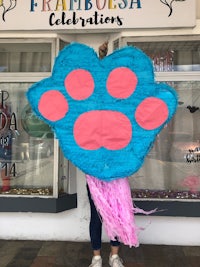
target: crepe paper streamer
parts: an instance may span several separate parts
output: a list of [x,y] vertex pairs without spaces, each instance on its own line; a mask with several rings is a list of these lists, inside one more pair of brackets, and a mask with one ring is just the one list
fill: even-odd
[[148,56],[137,48],[129,46],[119,49],[100,60],[93,48],[79,43],[72,43],[64,48],[59,54],[55,61],[51,77],[42,80],[31,87],[27,93],[28,99],[35,114],[50,126],[54,131],[64,155],[68,159],[83,172],[104,181],[110,181],[134,174],[143,164],[146,156],[152,147],[157,135],[170,120],[176,111],[177,103],[177,93],[169,85],[155,82],[152,62]]
[[128,178],[117,179],[110,182],[105,182],[98,179],[90,175],[86,175],[87,182],[89,187],[92,198],[98,211],[101,216],[106,232],[108,236],[111,240],[115,240],[117,238],[121,242],[131,247],[133,246],[136,247],[139,245],[138,237],[138,233],[141,229],[136,226],[135,221],[134,214],[139,213],[146,214],[150,214],[156,211],[156,209],[148,212],[133,206],[130,187]]

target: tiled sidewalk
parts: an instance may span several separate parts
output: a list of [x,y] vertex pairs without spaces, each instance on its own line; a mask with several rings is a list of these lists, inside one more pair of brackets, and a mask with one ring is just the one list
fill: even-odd
[[[39,241],[12,241],[0,240],[0,267],[88,267],[91,260],[91,250],[90,243],[79,242]],[[142,245],[138,248],[131,248],[122,245],[121,248],[120,255],[124,260],[125,267],[200,267],[200,247],[172,246]],[[103,267],[108,267],[109,243],[104,243],[102,249],[102,255],[104,264]]]

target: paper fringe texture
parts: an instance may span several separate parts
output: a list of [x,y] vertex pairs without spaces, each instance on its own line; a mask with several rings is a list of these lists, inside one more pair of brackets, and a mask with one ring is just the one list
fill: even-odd
[[107,234],[110,239],[113,240],[117,239],[124,244],[130,246],[139,247],[138,235],[139,229],[135,223],[134,214],[137,213],[149,214],[156,211],[146,212],[138,208],[133,206],[130,187],[128,178],[123,178],[111,181],[112,182],[106,182],[89,175],[86,175],[87,182],[90,190],[91,195],[97,210],[100,214]]

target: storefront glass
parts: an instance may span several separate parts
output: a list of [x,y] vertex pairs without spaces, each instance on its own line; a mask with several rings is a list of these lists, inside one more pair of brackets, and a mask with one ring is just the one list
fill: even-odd
[[198,123],[200,120],[200,95],[199,93],[200,81],[190,81],[184,82],[180,81],[178,82],[171,82],[169,84],[175,88],[179,96],[179,102],[178,109],[174,117],[163,130],[159,134],[154,145],[146,159],[144,166],[134,175],[130,178],[131,186],[133,190],[133,196],[137,198],[150,198],[173,199],[200,199],[200,170],[199,166],[200,162],[200,124]]
[[49,126],[37,118],[33,113],[26,99],[25,93],[32,83],[19,83],[1,83],[0,87],[0,158],[1,170],[0,175],[1,177],[0,182],[1,194],[22,195],[53,195],[54,157],[54,135]]
[[50,72],[51,70],[51,43],[0,43],[0,72]]
[[[138,47],[144,51],[151,59],[154,67],[154,71],[159,72],[183,71],[200,71],[200,47],[199,40],[195,40],[191,41],[187,40],[181,41],[172,41],[174,40],[167,41],[167,38],[165,37],[166,40],[154,42],[156,41],[149,42],[147,41],[142,42],[138,41],[139,42],[129,42],[126,44]],[[161,40],[164,38],[159,38]]]

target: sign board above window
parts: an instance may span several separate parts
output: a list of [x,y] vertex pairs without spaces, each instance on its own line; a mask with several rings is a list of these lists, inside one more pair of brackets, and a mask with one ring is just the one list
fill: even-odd
[[196,0],[155,0],[151,1],[145,0],[19,0],[0,0],[0,30],[68,30],[105,30],[114,29],[118,30],[123,29],[160,28],[194,27],[196,20]]

